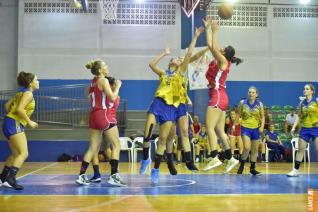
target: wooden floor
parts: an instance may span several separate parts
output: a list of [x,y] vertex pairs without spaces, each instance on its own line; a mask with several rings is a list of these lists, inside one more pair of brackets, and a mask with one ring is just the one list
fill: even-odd
[[[308,198],[306,192],[301,193],[297,193],[298,185],[309,187],[311,185],[302,182],[307,179],[318,181],[317,177],[318,169],[318,163],[311,163],[310,166],[302,164],[301,170],[303,175],[299,178],[292,178],[291,184],[297,186],[288,193],[281,193],[278,189],[277,194],[267,190],[268,186],[263,184],[258,185],[265,188],[255,192],[241,193],[238,188],[235,194],[223,192],[219,193],[214,192],[217,186],[213,187],[209,187],[211,184],[207,182],[200,182],[200,175],[205,176],[212,180],[216,177],[227,177],[222,174],[222,168],[218,168],[214,171],[193,173],[187,171],[183,165],[178,165],[178,178],[181,179],[189,175],[191,179],[195,179],[197,184],[210,189],[210,193],[202,193],[199,188],[194,186],[192,191],[189,186],[185,187],[172,186],[167,190],[167,194],[153,193],[153,190],[143,189],[144,193],[137,192],[137,189],[133,189],[127,194],[127,190],[118,190],[122,188],[108,188],[125,192],[116,192],[113,194],[97,195],[85,193],[87,190],[80,190],[85,192],[81,193],[68,194],[49,194],[33,195],[26,193],[19,193],[19,191],[6,191],[8,190],[0,187],[0,211],[81,211],[172,211],[262,211],[306,211]],[[59,179],[66,175],[70,176],[74,180],[79,171],[80,163],[26,163],[21,170],[18,177],[20,182],[27,179],[36,179],[31,183],[35,186],[31,189],[42,189],[46,187],[53,190],[55,185],[59,183]],[[257,169],[264,174],[262,179],[279,176],[280,177],[290,171],[292,163],[259,163]],[[138,172],[139,164],[131,165],[127,163],[120,163],[120,171],[124,178],[131,175],[134,179],[139,177]],[[53,176],[59,176],[54,178],[56,182],[39,183],[37,188],[36,176],[40,177]],[[67,193],[68,189],[83,189],[72,183],[60,185],[59,186]],[[109,175],[109,164],[101,164],[101,172],[106,175],[103,180]],[[168,171],[164,162],[160,168],[160,176],[168,176]],[[232,174],[230,179],[254,179],[247,175],[242,177]],[[169,194],[178,189],[179,194]],[[220,185],[221,189],[227,185]],[[27,191],[28,184],[24,185]],[[90,167],[88,174],[92,173]],[[4,164],[0,163],[0,168]],[[204,165],[200,164],[200,169]],[[94,191],[94,187],[89,189]]]

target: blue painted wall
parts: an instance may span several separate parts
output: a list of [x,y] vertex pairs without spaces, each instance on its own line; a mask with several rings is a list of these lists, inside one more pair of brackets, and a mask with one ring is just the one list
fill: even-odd
[[[256,86],[259,90],[261,99],[265,105],[294,105],[294,106],[298,105],[299,101],[298,97],[302,95],[303,87],[306,83],[304,82],[273,82],[251,81],[227,81],[227,89],[230,101],[230,106],[237,105],[240,99],[247,96],[247,91],[250,86]],[[120,93],[121,99],[128,99],[127,110],[146,110],[151,102],[159,81],[157,80],[123,80],[122,89],[121,87]],[[208,99],[208,90],[198,90],[194,91],[190,91],[189,94],[194,103],[194,111],[201,111],[204,107],[204,112]],[[89,80],[40,80],[42,87],[67,84],[72,84],[89,83]],[[318,82],[312,82],[316,88],[318,88]]]

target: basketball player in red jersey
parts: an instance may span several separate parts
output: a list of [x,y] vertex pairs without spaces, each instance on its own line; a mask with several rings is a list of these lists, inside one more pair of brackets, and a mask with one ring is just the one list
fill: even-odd
[[222,142],[225,153],[225,157],[227,160],[227,165],[225,171],[226,174],[238,164],[238,160],[234,159],[232,155],[227,135],[224,131],[225,123],[225,112],[228,107],[228,97],[226,91],[226,80],[230,70],[231,63],[236,63],[237,65],[243,61],[241,59],[234,57],[235,53],[234,47],[230,46],[220,49],[218,47],[218,38],[217,38],[219,27],[216,22],[209,18],[205,18],[204,22],[206,34],[207,44],[214,58],[209,65],[206,77],[209,82],[210,92],[209,90],[210,99],[206,114],[206,122],[208,138],[211,148],[211,160],[203,170],[206,171],[215,168],[223,163],[217,158],[217,134]]
[[[85,152],[79,175],[76,181],[77,184],[82,185],[89,185],[90,182],[85,174],[90,162],[95,154],[99,151],[102,139],[102,133],[112,138],[116,137],[116,131],[111,124],[109,118],[107,114],[107,99],[114,101],[117,99],[120,87],[121,87],[121,81],[117,80],[115,83],[115,88],[113,92],[110,86],[108,79],[105,78],[109,73],[107,65],[103,61],[99,60],[95,60],[87,64],[86,68],[91,70],[91,72],[94,76],[91,82],[89,92],[90,101],[91,105],[91,109],[89,115],[90,142],[89,146],[86,152]],[[116,163],[111,164],[112,169],[118,167],[118,159]],[[116,141],[111,144],[116,145]],[[115,181],[121,181],[120,178]]]
[[[106,99],[107,115],[108,120],[110,124],[110,126],[104,135],[103,141],[108,143],[102,143],[101,148],[104,152],[104,147],[107,147],[107,145],[110,145],[112,150],[110,159],[111,158],[110,162],[111,168],[111,174],[108,179],[108,183],[112,185],[121,186],[127,185],[121,179],[118,172],[118,167],[120,152],[120,146],[119,131],[117,125],[117,120],[116,113],[120,102],[120,98],[118,95],[114,102],[109,98]],[[92,161],[94,172],[94,176],[90,180],[90,182],[99,183],[101,182],[101,176],[99,171],[99,167],[98,152],[96,152]],[[111,77],[106,77],[108,80],[111,87],[112,91],[115,91],[116,87],[116,82],[115,78]],[[113,133],[108,133],[111,131]]]

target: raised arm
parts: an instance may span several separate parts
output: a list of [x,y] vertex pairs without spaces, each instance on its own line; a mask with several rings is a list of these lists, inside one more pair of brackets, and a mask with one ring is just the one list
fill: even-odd
[[210,48],[206,48],[198,52],[192,56],[191,56],[189,64],[190,63],[191,63],[197,60],[203,56],[209,49]]
[[208,17],[204,20],[203,20],[205,28],[206,34],[207,44],[213,56],[218,62],[220,64],[220,68],[224,70],[227,64],[227,60],[226,59],[221,52],[218,46],[218,34],[219,28],[218,24],[209,17]]
[[152,60],[150,61],[149,66],[152,70],[155,73],[160,77],[161,75],[165,73],[165,71],[159,67],[158,68],[158,63],[160,62],[162,58],[170,54],[170,48],[166,48],[162,53],[157,56]]
[[188,64],[189,64],[191,60],[191,56],[194,49],[196,45],[197,40],[200,35],[204,30],[203,26],[198,28],[196,28],[195,31],[194,35],[188,48],[188,50],[185,56],[183,61],[179,67],[178,70],[179,71],[183,74],[187,71]]
[[112,100],[110,101],[115,101],[118,96],[120,87],[121,87],[121,83],[122,84],[120,80],[116,80],[115,83],[115,88],[113,92],[111,88],[112,87],[110,87],[108,79],[104,78],[100,79],[98,83],[100,88],[101,88],[106,96]]

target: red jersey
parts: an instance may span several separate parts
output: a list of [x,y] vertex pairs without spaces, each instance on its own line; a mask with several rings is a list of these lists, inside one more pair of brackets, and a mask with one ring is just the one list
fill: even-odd
[[91,105],[91,110],[107,110],[106,103],[106,96],[104,92],[98,88],[97,81],[98,83],[98,79],[96,76],[91,82],[89,92],[90,101]]
[[193,123],[194,133],[196,134],[200,132],[201,128],[199,123]]
[[226,88],[226,84],[227,76],[229,72],[231,62],[228,61],[228,65],[227,66],[224,70],[220,70],[220,69],[217,63],[217,60],[214,59],[209,65],[208,72],[207,70],[206,77],[209,82],[210,88],[210,89],[214,89],[218,90],[221,88]]
[[220,70],[220,69],[217,63],[217,60],[214,59],[209,65],[208,72],[207,70],[206,77],[209,82],[210,89],[209,90],[210,100],[208,106],[221,109],[222,111],[226,111],[228,107],[228,97],[226,91],[226,81],[230,66],[231,63],[228,60],[228,64],[227,66],[224,70]]
[[230,122],[228,128],[228,134],[232,136],[241,136],[241,127],[239,123],[238,124],[234,124],[233,121],[230,120]]
[[107,117],[110,123],[117,124],[117,120],[116,115],[117,109],[119,105],[120,101],[120,97],[118,96],[114,102],[109,99],[108,98],[106,102],[107,108]]

